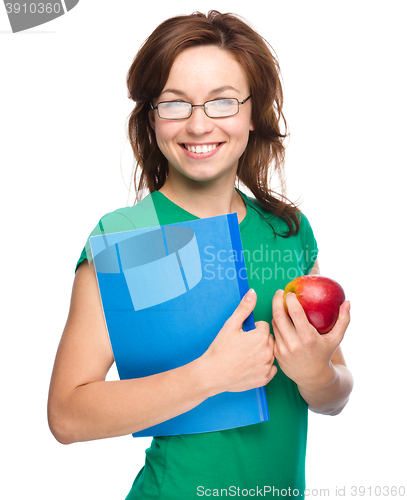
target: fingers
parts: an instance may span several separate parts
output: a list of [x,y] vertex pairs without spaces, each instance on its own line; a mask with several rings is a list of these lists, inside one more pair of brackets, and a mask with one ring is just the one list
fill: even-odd
[[277,372],[277,367],[274,363],[275,359],[274,348],[274,340],[273,336],[269,334],[270,329],[268,323],[263,322],[256,323],[256,330],[263,325],[258,325],[258,323],[264,323],[268,328],[264,327],[264,331],[268,332],[267,337],[267,346],[264,346],[263,350],[264,356],[265,366],[266,372],[264,381],[260,384],[266,386],[273,378]]
[[294,294],[290,293],[286,295],[285,300],[286,298],[287,311],[284,305],[284,290],[278,290],[275,294],[272,301],[273,313],[273,322],[275,334],[282,336],[280,332],[282,332],[287,340],[294,339],[297,334],[295,329],[304,322],[302,315],[304,315],[306,320],[305,314],[297,300]]
[[284,305],[284,298],[283,300],[284,290],[277,290],[274,296],[272,301],[273,319],[274,321],[283,327],[288,327],[292,326],[291,320],[286,311]]
[[[294,293],[289,293],[284,296],[283,290],[278,290],[273,299],[273,326],[276,336],[287,340],[294,339],[294,335],[300,335],[304,340],[307,339],[311,341],[316,339],[319,334],[315,328],[310,324],[306,315],[302,307]],[[340,343],[350,322],[350,301],[345,301],[340,307],[338,319],[332,330],[322,336],[326,340],[335,341]],[[285,302],[286,308],[284,306]]]
[[295,293],[288,293],[285,297],[285,301],[288,309],[288,313],[297,331],[305,331],[305,329],[309,329],[310,324],[304,310],[296,297]]
[[349,325],[350,321],[350,301],[346,301],[340,306],[339,315],[337,321],[334,326],[332,330],[325,335],[326,338],[333,337],[337,337],[340,343],[341,342]]
[[274,358],[274,340],[270,332],[270,323],[263,321],[257,321],[253,330],[247,332],[242,329],[243,322],[252,312],[256,303],[256,293],[252,290],[246,294],[208,349],[205,355],[210,361],[212,367],[210,371],[215,381],[213,385],[225,391],[242,391],[265,385],[273,378],[276,372],[276,367],[273,368]]
[[254,309],[257,301],[257,296],[254,290],[250,289],[245,295],[241,301],[238,306],[230,317],[227,322],[233,327],[238,328],[236,329],[242,328],[243,323],[249,315]]
[[274,377],[277,373],[277,369],[276,365],[272,364],[269,375],[268,376],[264,385],[267,385]]

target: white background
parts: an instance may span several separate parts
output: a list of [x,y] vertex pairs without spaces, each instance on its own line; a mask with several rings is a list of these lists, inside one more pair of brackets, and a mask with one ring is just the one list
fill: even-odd
[[1,252],[2,273],[1,449],[3,458],[0,498],[8,499],[124,499],[144,461],[144,451],[150,440],[127,437],[63,446],[54,439],[47,426],[46,409],[48,386],[57,347],[67,316],[75,265],[89,232],[104,213],[134,202],[131,191],[132,154],[125,132],[126,120],[133,106],[126,93],[125,75],[139,47],[157,24],[170,16],[213,9],[241,14],[268,40],[278,54],[284,81],[286,114],[291,134],[287,155],[288,194],[292,200],[302,197],[302,209],[310,220],[319,243],[321,272],[341,282],[352,305],[352,321],[342,347],[356,381],[349,405],[337,418],[310,414],[306,481],[310,489],[328,488],[333,498],[337,488],[346,488],[346,498],[351,498],[351,485],[369,487],[382,486],[406,486],[405,377],[406,326],[404,321],[406,276],[405,215],[406,126],[405,13],[403,1],[216,1],[186,1],[158,2],[83,0],[67,15],[26,32],[12,34],[4,8],[0,4],[0,138],[2,247]]

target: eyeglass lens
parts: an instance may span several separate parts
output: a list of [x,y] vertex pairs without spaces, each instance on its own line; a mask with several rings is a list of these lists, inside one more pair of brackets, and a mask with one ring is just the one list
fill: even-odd
[[203,105],[196,105],[194,106],[190,103],[181,101],[162,102],[158,104],[158,113],[161,118],[170,119],[178,119],[187,118],[191,115],[193,107],[197,107],[203,106],[207,116],[214,118],[232,116],[238,113],[239,109],[239,103],[237,99],[233,98],[229,98],[227,99],[219,99],[208,101]]

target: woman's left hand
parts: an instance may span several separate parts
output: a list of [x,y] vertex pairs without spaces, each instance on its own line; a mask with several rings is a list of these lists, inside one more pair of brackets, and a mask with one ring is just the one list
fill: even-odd
[[310,324],[303,309],[294,293],[288,293],[285,298],[289,314],[288,315],[284,307],[283,290],[278,290],[273,299],[273,316],[272,323],[275,339],[274,355],[284,373],[301,387],[310,390],[329,384],[329,380],[332,375],[332,358],[343,338],[350,321],[350,304],[347,300],[341,305],[338,319],[332,330],[326,334],[322,335]]

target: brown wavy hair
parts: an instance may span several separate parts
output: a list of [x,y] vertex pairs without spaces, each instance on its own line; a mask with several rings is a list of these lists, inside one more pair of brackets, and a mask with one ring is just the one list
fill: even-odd
[[[262,207],[286,221],[289,230],[281,236],[289,236],[299,232],[300,210],[286,198],[284,184],[284,165],[285,151],[284,140],[287,136],[287,124],[282,110],[283,98],[279,64],[272,49],[260,35],[235,14],[223,14],[213,10],[206,15],[198,12],[189,15],[173,17],[160,24],[148,38],[138,52],[127,74],[128,95],[136,104],[128,119],[128,134],[136,162],[134,177],[137,198],[141,190],[146,188],[151,192],[160,189],[164,184],[168,174],[168,162],[158,147],[154,133],[149,120],[150,104],[152,100],[160,95],[166,83],[175,58],[184,50],[191,47],[206,45],[216,46],[227,51],[241,64],[247,75],[252,96],[252,120],[255,130],[250,132],[247,148],[239,160],[237,177],[251,192]],[[277,193],[269,188],[269,177],[273,172],[277,173],[281,183],[281,193]],[[138,186],[137,179],[138,167],[141,171]],[[280,124],[284,124],[284,132],[280,128]]]

